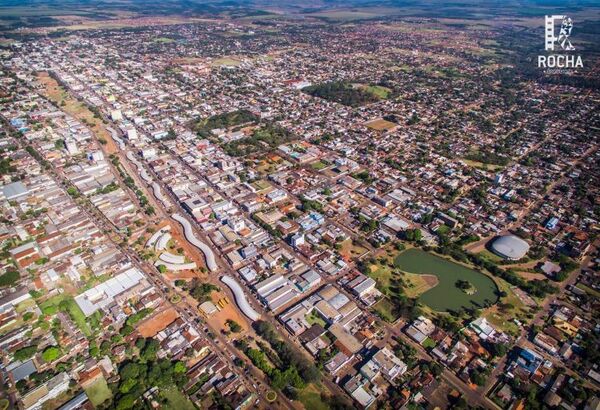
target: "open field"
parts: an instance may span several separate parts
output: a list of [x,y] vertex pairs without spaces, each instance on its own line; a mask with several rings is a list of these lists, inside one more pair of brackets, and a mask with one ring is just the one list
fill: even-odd
[[371,93],[382,99],[387,99],[391,91],[389,88],[381,86],[375,85],[366,85],[362,87],[365,91],[366,91]]
[[384,320],[390,323],[395,322],[398,318],[396,314],[394,314],[394,308],[392,303],[389,299],[384,297],[373,306],[373,310],[378,313],[379,316]]
[[195,410],[196,408],[191,401],[176,388],[174,387],[168,388],[170,389],[161,390],[161,394],[166,398],[167,402],[163,407],[166,409],[189,410]]
[[309,384],[309,385],[299,392],[298,399],[302,404],[306,410],[326,410],[329,408],[326,403],[325,404],[321,398],[321,392],[318,387],[313,384]]
[[112,393],[107,384],[106,379],[102,376],[97,379],[93,384],[84,389],[89,398],[90,402],[96,407],[112,397]]
[[369,121],[365,123],[365,126],[374,130],[379,131],[388,131],[393,129],[397,127],[399,125],[398,124],[382,119],[374,119],[376,120]]
[[222,66],[227,67],[234,67],[238,66],[243,62],[240,60],[235,58],[229,57],[224,57],[222,58],[218,58],[211,62],[211,66],[216,67]]
[[340,255],[346,260],[348,261],[354,258],[362,255],[366,253],[368,249],[364,247],[354,243],[351,238],[341,242],[341,248],[339,251]]
[[179,317],[177,312],[174,308],[170,308],[153,316],[138,326],[138,330],[141,336],[146,337],[153,337]]
[[509,284],[505,281],[499,278],[494,278],[500,291],[505,291],[507,296],[502,298],[501,303],[499,303],[486,309],[483,313],[483,315],[489,322],[500,330],[514,334],[518,333],[518,327],[512,319],[517,319],[523,322],[527,319],[528,308],[515,293]]
[[[423,274],[431,274],[437,276],[439,284],[421,295],[418,300],[437,311],[458,310],[462,308],[482,306],[487,303],[494,303],[497,299],[497,287],[493,280],[484,274],[419,249],[414,248],[405,251],[398,255],[394,262],[396,267],[408,273]],[[477,290],[473,295],[469,295],[455,286],[456,280],[465,280],[470,282]]]
[[503,166],[499,165],[489,164],[477,161],[470,160],[466,159],[461,159],[464,163],[470,166],[483,170],[493,171],[497,171],[503,169]]
[[405,286],[404,291],[407,296],[411,298],[417,298],[429,290],[437,286],[439,283],[438,277],[435,275],[423,274],[418,274],[406,273],[402,276],[408,286]]

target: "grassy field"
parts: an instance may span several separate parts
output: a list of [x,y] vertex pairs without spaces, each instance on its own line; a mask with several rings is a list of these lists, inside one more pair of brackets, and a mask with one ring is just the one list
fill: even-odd
[[211,64],[214,67],[222,66],[229,67],[234,67],[239,66],[242,62],[239,60],[234,58],[224,57],[225,58],[220,58],[213,61]]
[[110,390],[104,377],[102,376],[91,385],[84,389],[91,403],[96,407],[112,397],[111,389]]
[[480,252],[477,255],[482,258],[494,263],[498,263],[504,260],[499,256],[486,249],[485,249]]
[[462,159],[463,162],[468,165],[482,170],[493,171],[497,171],[503,169],[503,166],[500,165],[488,164],[477,161],[470,160],[466,159]]
[[379,98],[384,99],[388,98],[388,97],[391,92],[389,88],[381,86],[373,85],[369,85],[367,86],[363,86],[364,90],[373,94],[379,97]]
[[417,298],[426,292],[438,285],[439,281],[436,275],[416,274],[408,273],[403,274],[403,278],[408,286],[405,286],[404,289],[405,294],[410,298]]
[[393,313],[394,311],[392,303],[389,299],[383,298],[374,305],[373,304],[373,309],[381,318],[387,322],[391,323],[395,322],[399,317]]
[[501,303],[500,303],[489,308],[484,311],[483,316],[494,326],[500,330],[514,334],[518,333],[518,327],[512,319],[517,319],[523,322],[527,320],[528,307],[522,302],[512,290],[510,284],[499,278],[495,278],[497,284],[500,291],[504,291],[507,296],[502,298]]
[[398,126],[398,124],[382,119],[377,119],[365,123],[365,126],[374,130],[379,131],[386,131],[391,130]]
[[309,165],[314,169],[317,170],[321,170],[327,167],[329,165],[324,162],[320,160]]
[[364,247],[357,244],[353,244],[352,238],[341,242],[341,248],[339,251],[340,255],[346,259],[346,260],[350,260],[352,258],[357,257],[362,255],[368,251],[368,249]]
[[377,284],[377,288],[384,294],[389,295],[390,291],[391,282],[394,275],[391,268],[386,264],[376,263],[378,264],[370,265],[370,270],[371,272],[368,276],[375,280]]
[[86,317],[72,297],[68,295],[61,294],[53,297],[40,304],[40,309],[43,311],[45,307],[55,306],[58,308],[62,301],[66,301],[68,306],[68,313],[71,318],[86,336],[91,336],[92,332],[87,322]]
[[170,38],[164,37],[159,37],[152,40],[156,43],[171,43],[175,42],[175,40]]
[[[439,284],[421,295],[420,301],[437,311],[447,311],[476,306],[482,306],[487,302],[495,303],[497,299],[497,287],[493,280],[482,273],[450,261],[419,249],[410,249],[398,255],[394,262],[397,268],[409,273],[422,274],[431,274],[437,276]],[[475,294],[469,295],[456,287],[455,282],[460,279],[469,281],[477,290]]]
[[328,410],[329,407],[323,401],[321,398],[321,393],[318,387],[313,384],[309,384],[308,386],[299,392],[298,399],[303,405],[306,410]]
[[189,410],[195,410],[196,408],[191,401],[176,388],[173,387],[168,389],[162,390],[162,393],[167,400],[167,404],[163,407],[166,409]]

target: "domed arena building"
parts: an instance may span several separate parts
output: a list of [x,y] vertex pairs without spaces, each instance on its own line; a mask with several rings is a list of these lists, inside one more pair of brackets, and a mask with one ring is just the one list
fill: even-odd
[[491,245],[491,248],[494,253],[506,259],[513,260],[518,260],[524,257],[527,253],[529,249],[529,244],[522,239],[514,235],[507,235],[496,238]]

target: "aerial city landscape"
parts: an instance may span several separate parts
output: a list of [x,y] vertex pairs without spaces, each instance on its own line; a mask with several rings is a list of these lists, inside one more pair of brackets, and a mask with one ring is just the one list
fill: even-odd
[[600,410],[600,4],[593,1],[543,1],[309,1],[7,0],[0,3],[0,409],[299,409],[539,409]]

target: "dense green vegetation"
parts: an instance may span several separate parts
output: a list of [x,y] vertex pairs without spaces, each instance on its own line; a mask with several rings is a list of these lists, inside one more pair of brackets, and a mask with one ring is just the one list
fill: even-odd
[[302,91],[312,96],[322,98],[331,101],[337,102],[345,105],[354,107],[378,101],[380,97],[374,93],[368,88],[354,87],[351,83],[344,81],[334,81],[330,82],[314,85],[303,88]]
[[13,285],[20,279],[20,275],[19,272],[13,269],[9,269],[11,270],[7,270],[4,274],[0,275],[0,287],[8,286],[12,286]]
[[122,328],[120,330],[121,335],[127,335],[132,333],[134,329],[134,326],[150,314],[153,310],[149,308],[145,308],[129,316],[126,321]]
[[28,359],[32,357],[37,351],[37,346],[35,345],[30,345],[32,346],[27,346],[22,348],[15,351],[14,355],[14,359],[16,360],[23,361]]
[[59,311],[66,312],[69,316],[86,336],[91,336],[92,333],[85,316],[73,298],[73,297],[65,295],[59,295],[54,297],[53,297],[40,304],[40,308],[44,314],[50,316],[55,314]]
[[115,402],[115,409],[120,410],[133,409],[137,401],[147,389],[155,386],[161,389],[171,388],[173,386],[181,387],[187,381],[185,374],[187,370],[184,363],[167,359],[157,359],[156,354],[159,348],[159,344],[157,340],[153,339],[145,339],[141,338],[136,341],[136,346],[139,351],[139,355],[132,360],[124,362],[119,368],[120,381],[117,390]]
[[[279,338],[278,334],[270,323],[263,321],[258,321],[253,324],[256,333],[269,343],[274,352],[270,349],[263,345],[261,349],[250,348],[247,342],[243,340],[237,341],[237,347],[241,349],[248,357],[252,361],[254,365],[260,369],[270,378],[272,387],[289,392],[286,387],[290,386],[297,389],[301,389],[305,387],[307,383],[316,382],[320,380],[320,373],[316,366],[305,358],[303,354],[294,347]],[[270,366],[269,361],[274,364],[277,367]]]
[[190,285],[189,291],[190,295],[200,303],[211,300],[210,294],[214,291],[220,290],[218,287],[209,283],[201,283],[195,278]]
[[10,158],[4,158],[0,160],[0,176],[7,175],[5,174],[13,173],[17,172],[17,167],[13,165],[11,165],[12,159]]
[[259,117],[247,110],[238,110],[231,112],[225,113],[212,116],[203,120],[198,121],[193,125],[193,129],[200,137],[207,138],[212,136],[210,131],[214,129],[226,129],[244,124],[259,122]]
[[273,149],[282,144],[295,140],[296,136],[288,130],[273,124],[267,124],[259,128],[254,130],[252,136],[229,142],[222,147],[227,154],[235,157],[244,156]]

